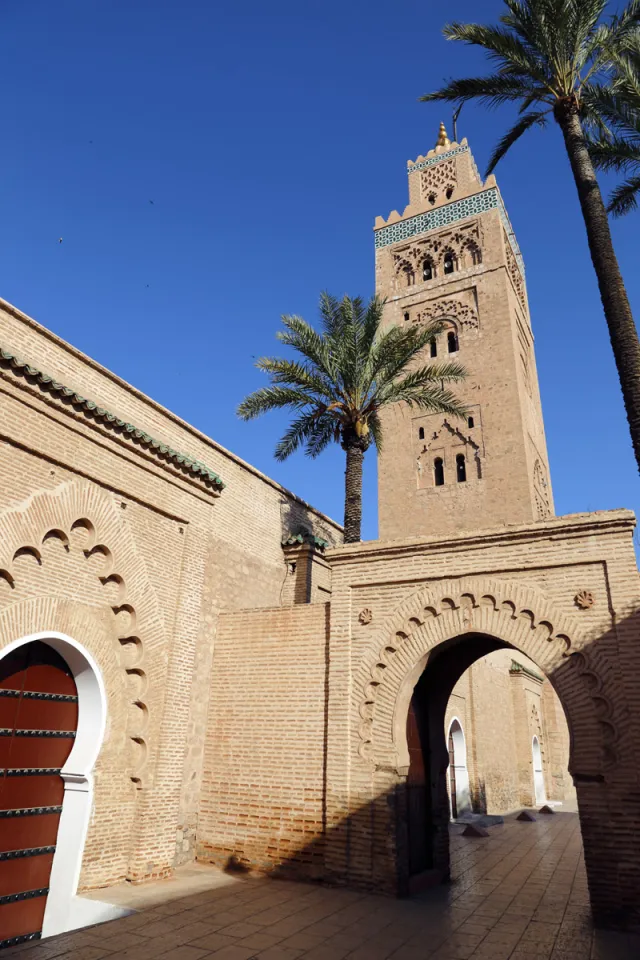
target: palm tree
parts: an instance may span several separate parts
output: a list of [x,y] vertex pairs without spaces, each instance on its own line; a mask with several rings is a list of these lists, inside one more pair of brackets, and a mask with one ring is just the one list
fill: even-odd
[[609,84],[594,91],[595,104],[599,114],[606,122],[608,129],[599,131],[599,136],[594,136],[590,142],[590,154],[595,166],[605,171],[613,171],[627,175],[627,179],[614,189],[609,198],[607,210],[617,218],[637,208],[640,185],[640,39],[636,38],[635,43],[616,64],[616,71]]
[[291,347],[300,355],[300,359],[260,358],[255,365],[270,376],[272,384],[250,394],[238,407],[238,415],[246,421],[275,409],[290,408],[296,415],[276,447],[275,458],[282,462],[301,446],[312,459],[318,456],[332,441],[339,442],[346,453],[344,535],[345,542],[360,541],[363,455],[372,442],[380,449],[382,442],[380,409],[393,403],[404,402],[423,410],[465,417],[466,410],[444,384],[464,379],[465,370],[456,362],[421,364],[420,352],[442,328],[441,323],[382,329],[384,302],[375,297],[365,306],[361,299],[345,297],[339,301],[323,292],[320,300],[321,332],[317,331],[300,316],[282,316],[285,329],[276,334],[281,343]]
[[498,69],[488,76],[453,80],[441,89],[420,99],[425,102],[446,101],[459,104],[476,99],[490,108],[512,102],[519,105],[519,119],[497,144],[486,171],[488,175],[516,141],[534,125],[544,126],[551,114],[560,127],[578,193],[592,259],[619,376],[637,464],[640,471],[640,343],[614,249],[607,214],[589,152],[587,134],[590,129],[603,129],[606,121],[598,114],[598,96],[609,82],[613,66],[637,34],[640,17],[640,0],[633,0],[620,15],[604,18],[607,0],[504,0],[506,9],[497,26],[453,23],[444,28],[445,37],[482,48]]

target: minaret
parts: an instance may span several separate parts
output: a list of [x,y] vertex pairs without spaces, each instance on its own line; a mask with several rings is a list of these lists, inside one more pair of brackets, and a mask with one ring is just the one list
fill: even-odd
[[446,328],[427,349],[425,359],[437,362],[453,358],[466,366],[468,379],[453,389],[468,407],[469,417],[463,420],[423,412],[400,403],[386,411],[383,418],[384,446],[379,458],[379,537],[385,540],[419,535],[440,537],[510,524],[527,523],[553,515],[553,504],[522,257],[493,175],[483,184],[466,141],[451,142],[442,123],[435,149],[408,163],[409,203],[401,215],[394,210],[385,222],[380,216],[375,221],[376,291],[387,300],[385,322],[404,326],[441,319]]

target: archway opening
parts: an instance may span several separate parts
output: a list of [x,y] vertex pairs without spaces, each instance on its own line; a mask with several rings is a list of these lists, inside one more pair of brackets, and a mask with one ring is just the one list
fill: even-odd
[[413,690],[408,710],[407,726],[409,757],[407,784],[407,871],[410,879],[431,873],[434,879],[447,879],[450,874],[449,846],[451,830],[457,838],[465,823],[479,821],[487,825],[525,808],[534,810],[546,802],[572,812],[576,810],[576,793],[567,770],[569,758],[569,734],[564,712],[557,694],[536,664],[521,652],[501,640],[484,634],[467,634],[441,643],[431,651]]

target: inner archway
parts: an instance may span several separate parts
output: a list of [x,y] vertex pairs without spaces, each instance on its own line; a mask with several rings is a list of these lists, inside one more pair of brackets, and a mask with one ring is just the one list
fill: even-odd
[[[372,861],[376,877],[387,869],[395,892],[404,896],[410,888],[406,791],[410,778],[410,753],[407,738],[407,716],[413,698],[416,725],[428,763],[424,773],[423,808],[428,840],[424,868],[434,870],[434,879],[445,880],[450,875],[449,840],[448,754],[444,719],[445,703],[460,674],[479,658],[497,651],[515,651],[529,658],[554,687],[565,714],[569,733],[569,772],[576,790],[590,900],[596,926],[622,926],[638,915],[634,824],[626,801],[632,781],[621,760],[625,729],[620,723],[622,673],[616,657],[602,656],[604,651],[617,649],[615,633],[605,625],[588,631],[584,621],[532,585],[496,577],[469,577],[439,580],[407,596],[378,627],[361,662],[354,690],[357,721],[358,753],[373,775],[374,796],[394,796],[388,816],[380,809],[381,829],[395,838],[384,851],[376,849]],[[532,754],[529,738],[527,782],[533,795]],[[626,830],[630,841],[623,846],[616,841],[620,830]]]
[[[471,632],[448,639],[431,650],[413,687],[407,713],[407,733],[412,737],[409,753],[407,821],[409,891],[430,877],[434,880],[449,878],[449,821],[463,821],[489,815],[507,815],[521,809],[538,807],[547,801],[546,779],[557,784],[557,774],[543,745],[546,736],[565,747],[560,762],[566,772],[568,761],[568,732],[558,697],[535,663],[503,639]],[[415,785],[421,780],[424,785],[419,803]],[[561,803],[564,795],[555,798]]]

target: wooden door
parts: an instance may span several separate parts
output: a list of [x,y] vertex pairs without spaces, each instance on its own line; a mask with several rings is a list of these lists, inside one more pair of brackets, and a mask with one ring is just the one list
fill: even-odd
[[0,948],[40,937],[61,810],[64,789],[60,771],[72,748],[77,725],[78,699],[74,679],[65,661],[47,644],[37,641],[22,646],[0,661]]

